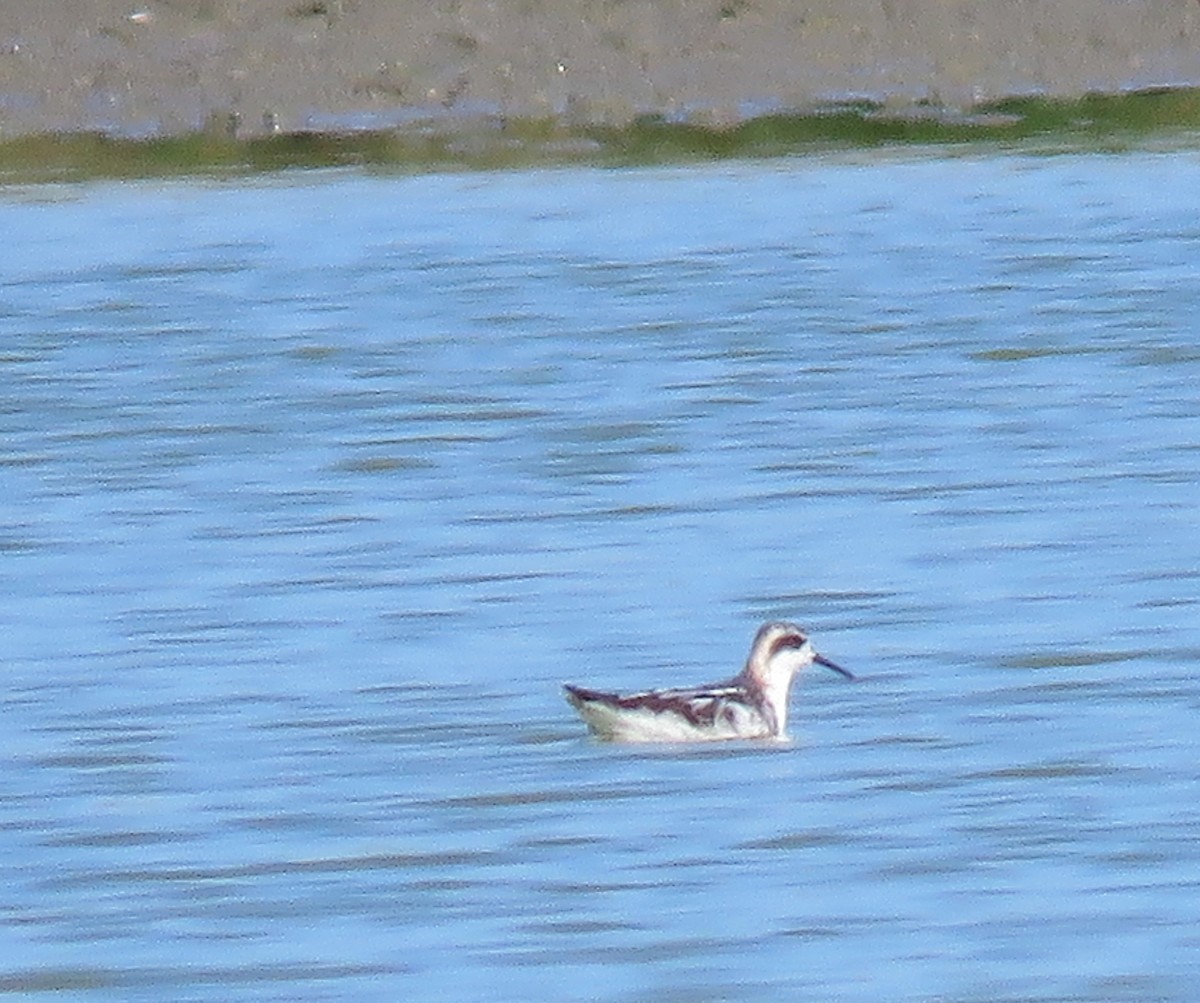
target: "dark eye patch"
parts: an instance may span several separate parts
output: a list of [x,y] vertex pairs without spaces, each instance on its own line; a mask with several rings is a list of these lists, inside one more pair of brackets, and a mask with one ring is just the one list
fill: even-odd
[[804,636],[795,634],[790,634],[778,639],[772,646],[771,650],[772,654],[785,649],[802,649],[807,642],[807,640]]

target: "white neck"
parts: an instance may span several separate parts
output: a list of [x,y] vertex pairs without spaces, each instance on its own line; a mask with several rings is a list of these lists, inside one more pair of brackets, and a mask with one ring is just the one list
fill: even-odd
[[812,661],[811,648],[807,645],[801,649],[781,649],[770,660],[751,658],[744,671],[759,688],[774,717],[776,735],[783,735],[786,731],[789,708],[790,692],[797,673]]

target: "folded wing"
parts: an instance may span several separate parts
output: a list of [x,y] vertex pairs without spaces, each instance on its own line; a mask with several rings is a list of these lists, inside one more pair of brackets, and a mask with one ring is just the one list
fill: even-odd
[[621,741],[688,741],[767,737],[774,733],[762,711],[749,697],[744,688],[733,684],[723,684],[718,686],[624,694],[607,693],[570,685],[564,687],[568,699],[595,734],[601,737]]

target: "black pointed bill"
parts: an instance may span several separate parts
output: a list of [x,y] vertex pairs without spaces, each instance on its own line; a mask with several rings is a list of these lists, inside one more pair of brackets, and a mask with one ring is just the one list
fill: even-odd
[[815,663],[832,670],[851,680],[857,679],[851,672],[821,655],[815,654],[813,659]]

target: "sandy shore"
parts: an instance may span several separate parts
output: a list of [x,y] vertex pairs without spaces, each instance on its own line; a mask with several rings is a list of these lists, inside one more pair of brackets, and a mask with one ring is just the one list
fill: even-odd
[[803,110],[849,98],[865,98],[902,106],[921,102],[956,109],[1011,95],[1077,96],[1090,91],[1200,84],[1200,2],[1194,0],[639,0],[5,0],[0,5],[0,137],[97,130],[123,136],[171,135],[219,127],[250,137],[272,131],[338,130],[466,121],[484,116],[555,117],[569,124],[622,124],[645,112],[721,126],[767,111]]

